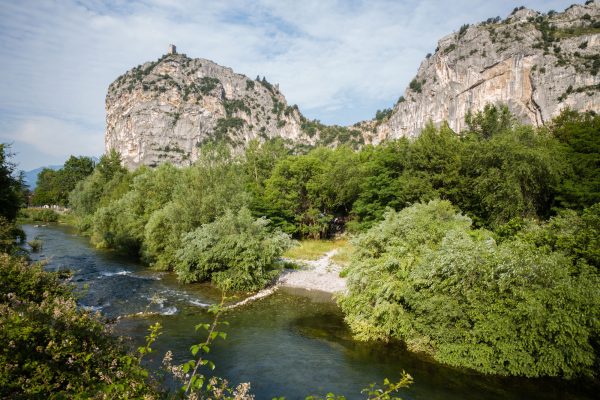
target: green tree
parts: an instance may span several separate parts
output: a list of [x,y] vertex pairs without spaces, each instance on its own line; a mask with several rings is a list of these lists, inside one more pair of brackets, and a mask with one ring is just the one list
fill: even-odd
[[77,183],[83,180],[93,172],[94,168],[94,163],[92,159],[88,157],[77,157],[71,156],[64,164],[62,168],[58,170],[44,168],[38,175],[36,188],[31,199],[31,203],[35,205],[40,205],[53,204],[67,206],[69,194],[76,187]]
[[548,217],[552,211],[556,189],[568,168],[564,155],[563,147],[553,138],[543,131],[537,131],[527,126],[520,126],[496,134],[489,139],[466,139],[462,159],[462,183],[459,196],[455,200],[459,206],[473,216],[477,224],[492,227],[501,225],[516,217]]
[[475,134],[484,139],[488,139],[499,133],[511,129],[515,124],[515,120],[510,111],[507,105],[499,105],[487,104],[482,111],[479,111],[474,114],[470,111],[468,111],[465,117],[465,121],[468,127],[468,131]]
[[348,269],[348,293],[339,300],[351,328],[360,340],[403,340],[411,350],[428,353],[439,362],[500,375],[550,376],[569,377],[594,374],[594,363],[598,360],[596,339],[600,329],[600,281],[596,270],[564,253],[519,237],[496,243],[491,232],[484,230],[472,230],[470,219],[458,213],[446,201],[433,201],[427,204],[418,204],[398,212],[388,211],[385,220],[356,239],[355,257]]
[[315,238],[323,238],[329,236],[331,224],[336,217],[347,216],[358,194],[358,187],[359,171],[357,165],[357,155],[349,147],[343,146],[335,149],[321,148],[314,149],[305,155],[291,156],[281,160],[277,163],[269,179],[265,181],[265,189],[263,203],[266,214],[273,222],[287,233]]
[[549,129],[552,135],[567,146],[566,155],[570,168],[567,170],[568,174],[558,187],[557,200],[557,206],[568,208],[582,209],[596,203],[600,202],[600,115],[589,113],[580,113],[566,108],[562,113],[551,122]]
[[5,218],[10,221],[14,221],[17,215],[18,210],[22,205],[24,201],[23,195],[24,191],[24,186],[22,177],[15,177],[15,165],[9,161],[11,156],[8,145],[0,143],[0,216]]
[[263,218],[255,219],[247,208],[242,208],[238,213],[228,211],[213,222],[203,225],[183,237],[183,246],[177,253],[178,262],[174,268],[180,281],[187,282],[193,282],[210,280],[222,288],[234,290],[256,290],[262,288],[276,276],[281,254],[292,245],[288,235],[278,230],[273,231],[268,228],[269,221]]

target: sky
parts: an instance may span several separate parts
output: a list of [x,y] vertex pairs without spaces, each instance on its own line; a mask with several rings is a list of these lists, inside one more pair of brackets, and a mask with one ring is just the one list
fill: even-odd
[[346,125],[373,117],[377,110],[392,106],[405,89],[427,53],[433,53],[440,38],[457,30],[465,23],[476,23],[494,16],[506,17],[514,7],[522,5],[540,11],[563,10],[576,1],[550,0],[423,0],[305,0],[301,1],[269,0],[196,1],[192,0],[88,0],[0,0],[0,143],[11,143],[14,161],[22,171],[53,164],[61,164],[71,155],[99,156],[104,152],[105,96],[109,84],[125,71],[165,54],[170,43],[175,44],[179,52],[194,58],[206,58],[253,78],[260,74],[272,83],[278,83],[289,104],[297,104],[304,115],[324,123]]

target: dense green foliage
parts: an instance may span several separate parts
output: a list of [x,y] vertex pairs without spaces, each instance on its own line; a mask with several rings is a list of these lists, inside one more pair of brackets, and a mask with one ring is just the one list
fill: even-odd
[[[224,146],[205,145],[200,158],[193,167],[179,169],[166,163],[155,169],[141,168],[131,174],[120,169],[109,176],[98,169],[72,193],[73,209],[80,222],[80,228],[92,236],[92,241],[99,247],[115,248],[139,256],[156,269],[172,269],[180,262],[176,253],[185,246],[184,236],[204,224],[209,224],[228,210],[238,210],[250,203],[247,174],[241,173],[242,166],[233,159]],[[186,281],[191,281],[191,277],[180,275]]]
[[21,209],[19,213],[19,218],[29,221],[38,222],[57,222],[59,218],[59,214],[52,209],[38,208],[28,208],[26,209]]
[[23,231],[15,225],[15,220],[19,211],[25,200],[25,186],[22,177],[14,177],[15,168],[14,164],[10,161],[11,154],[8,152],[9,148],[7,145],[0,143],[0,253],[14,253],[18,252],[18,248],[14,247],[17,241],[24,242],[25,236]]
[[536,129],[515,123],[506,107],[487,106],[483,111],[467,116],[469,131],[458,135],[445,124],[438,128],[429,124],[415,140],[402,139],[375,146],[365,146],[359,152],[343,145],[334,149],[318,147],[303,154],[290,154],[282,141],[252,142],[243,157],[230,155],[223,145],[203,143],[200,159],[191,167],[178,169],[165,164],[155,169],[141,168],[130,173],[121,168],[117,154],[104,156],[95,171],[72,192],[70,201],[82,228],[98,246],[115,248],[138,255],[155,268],[172,269],[177,262],[175,254],[182,246],[182,236],[224,214],[225,210],[237,211],[246,205],[256,217],[266,217],[277,228],[296,237],[328,238],[346,227],[353,231],[363,231],[382,219],[386,208],[400,210],[416,202],[439,198],[449,200],[473,220],[475,226],[497,229],[515,218],[548,218],[565,206],[580,210],[593,204],[598,198],[597,178],[600,174],[598,135],[600,117],[566,111],[547,128]]
[[274,279],[278,271],[276,268],[281,254],[290,247],[291,243],[289,236],[279,231],[272,231],[268,229],[269,221],[263,218],[255,219],[247,208],[242,208],[237,214],[228,210],[224,215],[219,217],[213,223],[206,224],[187,234],[182,239],[184,245],[177,253],[178,262],[175,267],[175,271],[181,281],[188,282],[210,280],[221,287],[233,290],[258,290]]
[[565,156],[572,171],[558,186],[557,201],[561,207],[579,209],[590,206],[600,201],[600,117],[589,114],[582,114],[570,110],[566,110],[554,120],[550,128],[552,135],[565,145]]
[[415,140],[402,139],[356,150],[350,147],[316,148],[301,154],[292,154],[281,141],[252,142],[243,156],[231,156],[223,145],[203,144],[200,159],[192,166],[178,169],[168,165],[127,172],[121,168],[116,153],[103,158],[93,174],[80,183],[69,198],[80,225],[98,246],[114,248],[137,254],[154,268],[175,270],[183,282],[204,280],[238,290],[256,290],[272,279],[277,259],[290,241],[281,231],[298,238],[328,238],[345,229],[358,234],[355,257],[347,271],[350,291],[340,302],[355,333],[362,339],[403,340],[414,350],[424,351],[441,362],[494,374],[567,377],[590,374],[598,364],[600,292],[599,273],[599,236],[600,116],[566,110],[544,129],[518,125],[505,107],[489,106],[482,111],[467,116],[468,131],[456,134],[445,124],[437,128],[430,123]]
[[288,233],[306,237],[321,238],[329,236],[332,222],[336,216],[348,215],[358,193],[358,155],[348,147],[339,147],[335,149],[318,148],[305,155],[289,156],[279,160],[273,169],[269,178],[264,181],[265,190],[262,197],[256,201],[264,203],[263,211]]
[[14,177],[15,169],[15,165],[9,161],[11,154],[8,152],[9,146],[0,142],[0,216],[12,222],[16,217],[19,209],[24,201],[24,185],[22,177]]
[[68,206],[68,197],[70,192],[74,189],[78,182],[84,179],[92,173],[94,169],[94,163],[92,159],[88,157],[77,157],[71,156],[64,164],[62,168],[58,170],[44,168],[38,175],[37,184],[35,189],[31,198],[31,204],[40,206],[45,205],[55,205]]
[[2,285],[0,285],[0,342],[4,344],[0,349],[0,397],[5,398],[79,398],[140,398],[153,392],[152,387],[146,383],[147,371],[140,367],[138,358],[127,354],[120,342],[111,335],[104,324],[95,317],[79,309],[70,288],[61,282],[58,274],[46,272],[38,265],[29,265],[22,258],[0,253],[0,273]]
[[[600,330],[600,283],[598,271],[586,261],[596,260],[600,212],[598,205],[579,216],[572,212],[540,225],[532,221],[523,232],[497,242],[490,231],[473,229],[469,218],[458,213],[448,201],[437,201],[414,205],[399,212],[389,211],[382,222],[357,238],[355,257],[348,270],[349,293],[340,299],[340,304],[347,315],[348,322],[358,338],[384,340],[397,339],[405,341],[411,349],[428,353],[440,362],[474,369],[486,373],[533,376],[570,376],[594,373]],[[565,239],[578,240],[570,235],[569,229],[578,229],[578,235],[586,239],[579,249],[573,249]]]

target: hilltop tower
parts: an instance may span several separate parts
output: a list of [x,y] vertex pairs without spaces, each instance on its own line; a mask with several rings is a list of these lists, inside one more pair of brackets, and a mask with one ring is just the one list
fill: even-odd
[[168,48],[168,54],[177,54],[176,50],[176,46],[172,44],[170,44]]

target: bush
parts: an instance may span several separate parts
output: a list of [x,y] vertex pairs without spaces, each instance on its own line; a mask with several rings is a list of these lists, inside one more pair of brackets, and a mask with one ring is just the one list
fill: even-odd
[[37,252],[41,250],[43,246],[43,242],[37,237],[35,239],[27,242],[27,243],[30,247],[32,252]]
[[112,336],[104,324],[93,316],[79,309],[69,287],[59,280],[58,275],[44,271],[40,265],[29,265],[21,259],[0,253],[0,341],[4,345],[0,347],[0,398],[89,398],[104,395],[114,398],[139,398],[154,393],[146,381],[147,372],[140,367],[137,359],[126,354],[120,342]]
[[269,283],[276,275],[280,255],[291,246],[290,237],[278,230],[272,231],[268,229],[269,221],[263,218],[254,219],[248,209],[243,208],[237,213],[229,211],[211,223],[206,224],[183,237],[183,246],[177,253],[178,263],[174,267],[179,279],[185,283],[210,280],[222,288],[234,290],[257,290]]
[[27,220],[38,222],[57,222],[59,218],[59,214],[54,211],[55,210],[49,209],[44,209],[31,208],[25,209],[20,210],[20,214],[19,216]]
[[355,255],[348,271],[348,294],[339,300],[347,321],[358,338],[364,340],[403,340],[411,350],[425,352],[440,362],[483,372],[506,375],[573,377],[579,375],[593,375],[593,367],[597,357],[593,343],[600,331],[600,282],[594,269],[585,263],[577,262],[561,251],[555,251],[522,238],[514,238],[497,244],[489,231],[472,229],[470,220],[458,213],[445,201],[433,201],[427,204],[419,204],[397,212],[387,212],[385,220],[355,240]]
[[418,93],[421,93],[422,91],[422,86],[423,82],[419,81],[415,78],[410,82],[409,87],[412,90]]

